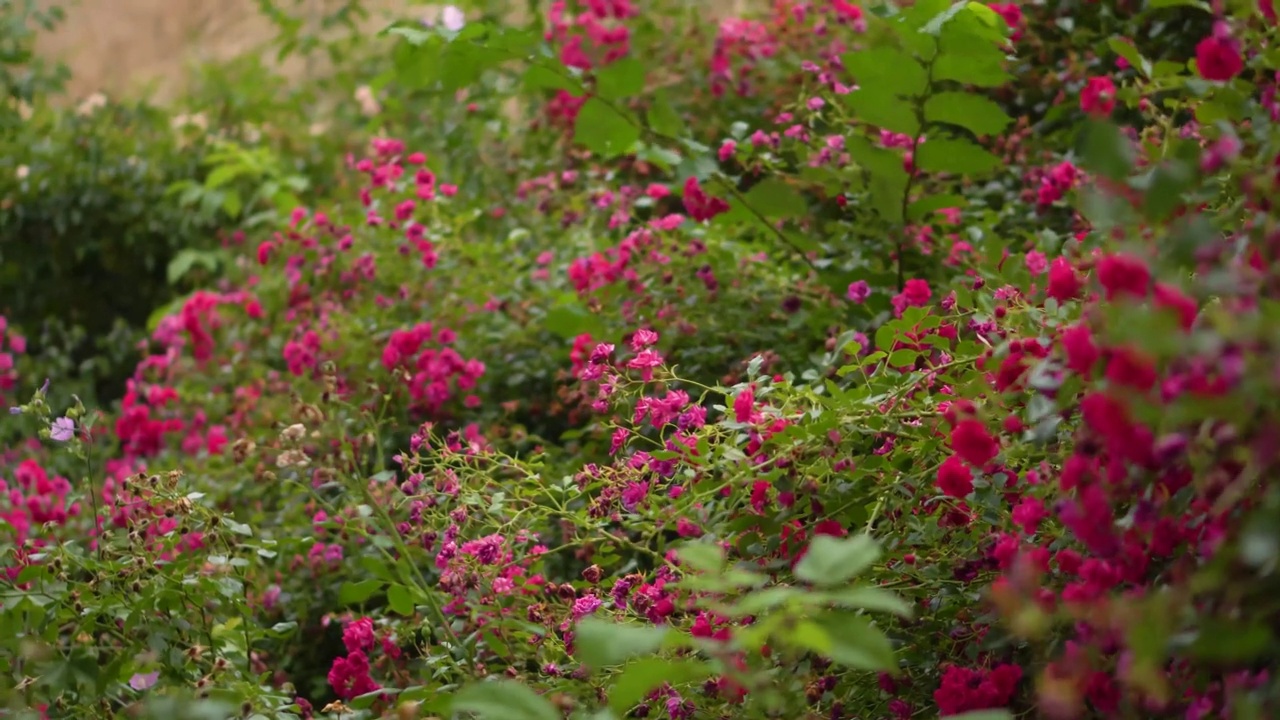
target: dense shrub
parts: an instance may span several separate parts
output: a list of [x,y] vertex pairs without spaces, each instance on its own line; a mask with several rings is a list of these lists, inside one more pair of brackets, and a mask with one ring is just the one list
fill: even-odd
[[171,183],[200,174],[202,141],[196,136],[185,142],[175,133],[166,114],[146,105],[88,102],[80,112],[41,112],[24,122],[17,132],[5,135],[0,166],[0,307],[12,322],[21,323],[37,342],[43,325],[84,328],[87,346],[75,349],[77,361],[89,359],[99,351],[96,342],[121,322],[138,331],[154,309],[172,298],[176,290],[165,277],[169,261],[183,248],[216,246],[216,220],[185,211],[167,194]]
[[[1278,56],[1273,8],[1056,3],[1030,8],[921,0],[901,6],[779,1],[764,13],[707,24],[663,7],[604,0],[551,5],[542,31],[491,23],[396,24],[388,89],[427,101],[471,90],[441,134],[480,142],[418,146],[383,135],[345,161],[331,196],[227,241],[216,279],[160,315],[117,413],[96,413],[27,363],[0,374],[0,393],[19,396],[9,426],[28,437],[3,455],[6,570],[0,625],[11,711],[61,716],[618,718],[1091,717],[1273,717],[1280,705],[1275,638],[1277,357]],[[0,358],[22,354],[10,331]],[[502,112],[512,98],[529,118]]]

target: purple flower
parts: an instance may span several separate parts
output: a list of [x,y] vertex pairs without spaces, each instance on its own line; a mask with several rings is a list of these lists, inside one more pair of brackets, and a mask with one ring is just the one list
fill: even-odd
[[142,691],[150,688],[154,686],[158,680],[159,674],[159,670],[144,674],[134,674],[129,681],[129,686],[135,690]]
[[853,303],[860,304],[868,298],[871,292],[869,285],[865,280],[859,280],[849,285],[846,294],[847,299]]
[[53,440],[60,442],[65,442],[71,440],[75,434],[75,422],[67,417],[62,417],[57,419],[52,423],[51,430],[51,436]]
[[22,414],[23,412],[22,407],[13,406],[9,408],[9,414],[14,415]]

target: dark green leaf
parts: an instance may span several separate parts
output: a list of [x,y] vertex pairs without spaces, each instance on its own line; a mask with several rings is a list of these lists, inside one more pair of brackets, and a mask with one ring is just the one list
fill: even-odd
[[976,135],[994,135],[1000,133],[1013,119],[995,102],[984,96],[972,93],[956,91],[939,92],[928,98],[924,107],[925,120],[931,123],[944,123],[968,129]]
[[793,187],[780,177],[774,176],[766,179],[751,188],[745,197],[747,204],[758,213],[767,218],[801,217],[807,213],[808,206],[803,196]]
[[647,115],[647,121],[651,129],[658,134],[669,137],[681,137],[685,131],[685,123],[672,105],[664,92],[657,92],[653,96]]
[[920,170],[928,172],[943,172],[961,175],[979,175],[992,171],[1003,163],[998,157],[971,141],[960,139],[932,138],[918,146],[915,155],[915,163]]
[[852,52],[842,55],[842,62],[861,89],[879,92],[892,92],[906,97],[922,95],[928,86],[928,73],[916,59],[905,51],[889,46],[881,46]]
[[533,90],[564,90],[577,95],[584,92],[584,87],[581,81],[565,72],[559,72],[550,68],[534,64],[525,71],[524,82],[526,87]]
[[937,194],[927,196],[913,202],[908,206],[907,219],[917,221],[935,212],[943,209],[964,207],[967,201],[963,196],[955,194]]
[[1228,664],[1248,663],[1263,657],[1274,647],[1274,634],[1264,623],[1210,617],[1201,620],[1197,636],[1189,649],[1190,654],[1206,662]]
[[957,30],[942,32],[939,54],[933,64],[932,75],[934,80],[949,80],[982,87],[998,87],[1008,82],[1011,76],[1005,69],[1005,55],[990,40]]
[[646,65],[636,58],[622,58],[599,69],[596,73],[596,91],[600,97],[612,100],[619,100],[638,95],[644,90],[646,73]]
[[959,714],[946,716],[945,720],[1014,720],[1014,716],[1010,711],[1003,709],[989,709],[985,710],[972,711]]
[[355,582],[347,582],[342,585],[339,594],[339,601],[345,605],[357,605],[366,601],[380,590],[382,586],[382,581],[371,579]]
[[1082,165],[1089,170],[1105,177],[1117,180],[1127,177],[1134,163],[1135,152],[1129,140],[1114,123],[1092,119],[1083,126],[1079,142]]
[[1173,160],[1162,163],[1150,172],[1149,182],[1144,189],[1143,204],[1143,212],[1147,219],[1156,222],[1166,220],[1174,209],[1185,201],[1184,192],[1195,182],[1196,175],[1190,167],[1180,161]]
[[914,137],[920,131],[920,125],[912,105],[898,96],[896,92],[888,89],[877,89],[864,87],[843,96],[843,102],[854,114],[856,119],[896,133],[900,133]]
[[575,127],[575,140],[597,155],[607,158],[631,152],[633,147],[640,138],[641,134],[640,128],[618,110],[598,98],[593,97],[582,106],[577,117]]
[[389,605],[393,611],[401,615],[410,616],[414,615],[415,605],[411,592],[404,585],[394,584],[389,587],[387,592]]

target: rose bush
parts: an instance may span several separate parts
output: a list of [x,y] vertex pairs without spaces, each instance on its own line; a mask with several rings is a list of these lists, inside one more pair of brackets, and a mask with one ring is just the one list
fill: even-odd
[[[9,713],[43,716],[624,718],[1269,717],[1277,711],[1275,573],[1280,555],[1276,375],[1280,61],[1272,6],[1101,2],[1020,7],[932,1],[864,6],[782,0],[764,11],[707,22],[624,0],[552,4],[540,30],[488,22],[392,25],[394,68],[382,92],[466,99],[459,137],[492,138],[492,147],[415,146],[416,127],[374,137],[364,156],[347,156],[332,197],[314,197],[274,228],[234,236],[218,279],[162,314],[118,408],[93,412],[31,365],[0,365],[0,389],[25,440],[5,453],[3,628]],[[670,60],[708,37],[695,60]],[[0,362],[22,351],[9,335]]]

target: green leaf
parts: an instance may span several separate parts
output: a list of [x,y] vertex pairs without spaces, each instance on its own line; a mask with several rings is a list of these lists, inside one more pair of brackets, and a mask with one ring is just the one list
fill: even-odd
[[868,173],[868,187],[871,193],[872,206],[879,216],[890,222],[899,223],[903,220],[903,204],[909,177],[903,166],[903,157],[895,152],[874,145],[866,138],[859,136],[852,136],[847,141],[846,147],[852,159]]
[[357,582],[347,582],[342,585],[339,594],[339,602],[345,605],[357,605],[366,601],[379,591],[382,586],[382,582],[374,579],[370,579]]
[[571,76],[566,72],[560,72],[542,65],[534,64],[525,71],[523,79],[526,88],[533,90],[564,90],[577,95],[584,93],[584,87],[581,81]]
[[1150,172],[1144,190],[1142,211],[1148,220],[1158,222],[1165,220],[1179,204],[1185,202],[1184,192],[1191,187],[1196,178],[1194,170],[1185,163],[1177,160],[1169,160],[1162,163]]
[[814,602],[829,603],[846,608],[888,613],[909,619],[913,616],[912,608],[907,602],[891,591],[879,587],[863,586],[813,594]]
[[205,179],[204,186],[206,190],[214,190],[232,181],[241,174],[243,168],[238,165],[222,165],[213,169]]
[[671,104],[665,92],[660,91],[654,94],[646,116],[649,127],[655,132],[662,136],[677,138],[685,134],[685,123],[678,113]]
[[961,0],[960,2],[956,2],[946,9],[928,20],[924,25],[920,27],[920,32],[929,35],[940,35],[946,26],[954,20],[963,12],[967,9],[967,0]]
[[393,611],[401,615],[408,616],[412,616],[415,611],[415,604],[413,600],[411,592],[403,585],[395,584],[389,587],[387,592],[389,605]]
[[927,122],[934,123],[944,123],[965,128],[977,135],[995,135],[999,133],[1012,122],[1012,118],[995,102],[984,96],[972,93],[957,91],[947,91],[935,94],[928,98],[924,106],[924,115]]
[[599,69],[596,73],[596,91],[600,97],[615,100],[623,99],[638,95],[644,91],[646,71],[645,64],[635,58],[623,58]]
[[588,616],[576,625],[574,638],[575,657],[594,670],[620,664],[634,657],[655,652],[659,649],[666,634],[665,627],[613,622]]
[[955,715],[949,715],[939,720],[1014,720],[1014,715],[1009,711],[1005,709],[988,709],[984,710],[972,711]]
[[920,354],[915,350],[903,348],[892,352],[887,359],[888,365],[894,367],[908,367],[913,365]]
[[627,665],[618,675],[608,692],[609,706],[618,716],[623,716],[655,689],[667,683],[677,687],[683,684],[701,680],[712,675],[712,668],[708,663],[691,659],[670,659],[651,657],[640,659]]
[[964,207],[968,201],[962,195],[954,194],[932,194],[912,202],[909,206],[907,212],[907,219],[917,221],[933,213],[943,209]]
[[858,120],[866,122],[889,131],[914,136],[920,131],[920,125],[912,105],[898,96],[896,92],[888,89],[868,88],[864,87],[849,93],[843,97],[842,102],[853,112]]
[[1188,652],[1193,656],[1210,664],[1229,664],[1248,663],[1265,656],[1274,645],[1275,638],[1270,628],[1262,622],[1209,617],[1201,619],[1198,633]]
[[790,629],[783,632],[783,639],[801,647],[819,654],[828,658],[834,647],[834,642],[825,628],[821,625],[811,620],[800,620]]
[[949,80],[982,87],[998,87],[1009,81],[1011,77],[1005,68],[1005,55],[989,40],[961,30],[944,30],[939,42],[939,54],[932,67],[933,80]]
[[717,573],[722,570],[724,562],[724,554],[722,549],[716,544],[709,542],[691,542],[686,544],[678,550],[678,556],[682,564],[692,570],[711,573]]
[[936,139],[932,138],[918,146],[914,157],[916,165],[920,170],[928,172],[943,172],[961,175],[977,175],[989,172],[1002,165],[1001,159],[978,145],[968,140],[941,138]]
[[1113,52],[1128,61],[1130,65],[1149,78],[1152,74],[1152,65],[1150,61],[1143,57],[1131,41],[1125,38],[1113,37],[1108,40],[1108,45]]
[[823,622],[831,642],[831,649],[824,655],[834,662],[859,670],[889,672],[897,673],[898,667],[892,645],[886,636],[865,617],[848,613],[839,613],[823,617]]
[[777,608],[796,598],[809,597],[802,588],[787,586],[772,586],[747,594],[740,599],[728,605],[725,609],[734,617],[740,617],[760,614]]
[[605,158],[612,157],[630,152],[641,136],[641,129],[618,110],[598,98],[592,97],[582,106],[576,119],[574,139],[592,152]]
[[1128,176],[1133,166],[1135,158],[1134,148],[1118,126],[1111,122],[1095,120],[1090,120],[1082,128],[1078,144],[1083,166],[1090,171],[1114,180],[1123,179]]
[[928,73],[916,58],[901,49],[886,45],[847,53],[841,58],[845,68],[863,90],[882,91],[892,91],[905,97],[922,95],[928,87]]
[[753,186],[745,197],[747,205],[766,218],[800,217],[808,213],[808,205],[803,196],[792,186],[780,177],[772,176]]
[[1198,9],[1211,14],[1214,12],[1211,5],[1203,0],[1148,0],[1147,6],[1149,10],[1180,7],[1188,7]]
[[863,534],[846,538],[838,538],[826,535],[818,535],[813,538],[805,555],[795,568],[795,577],[819,587],[832,587],[845,582],[866,570],[880,558],[879,545],[870,536]]
[[482,720],[561,720],[561,714],[551,703],[526,686],[515,681],[503,680],[475,683],[466,687],[456,694],[450,707],[453,713],[465,712],[474,714]]

